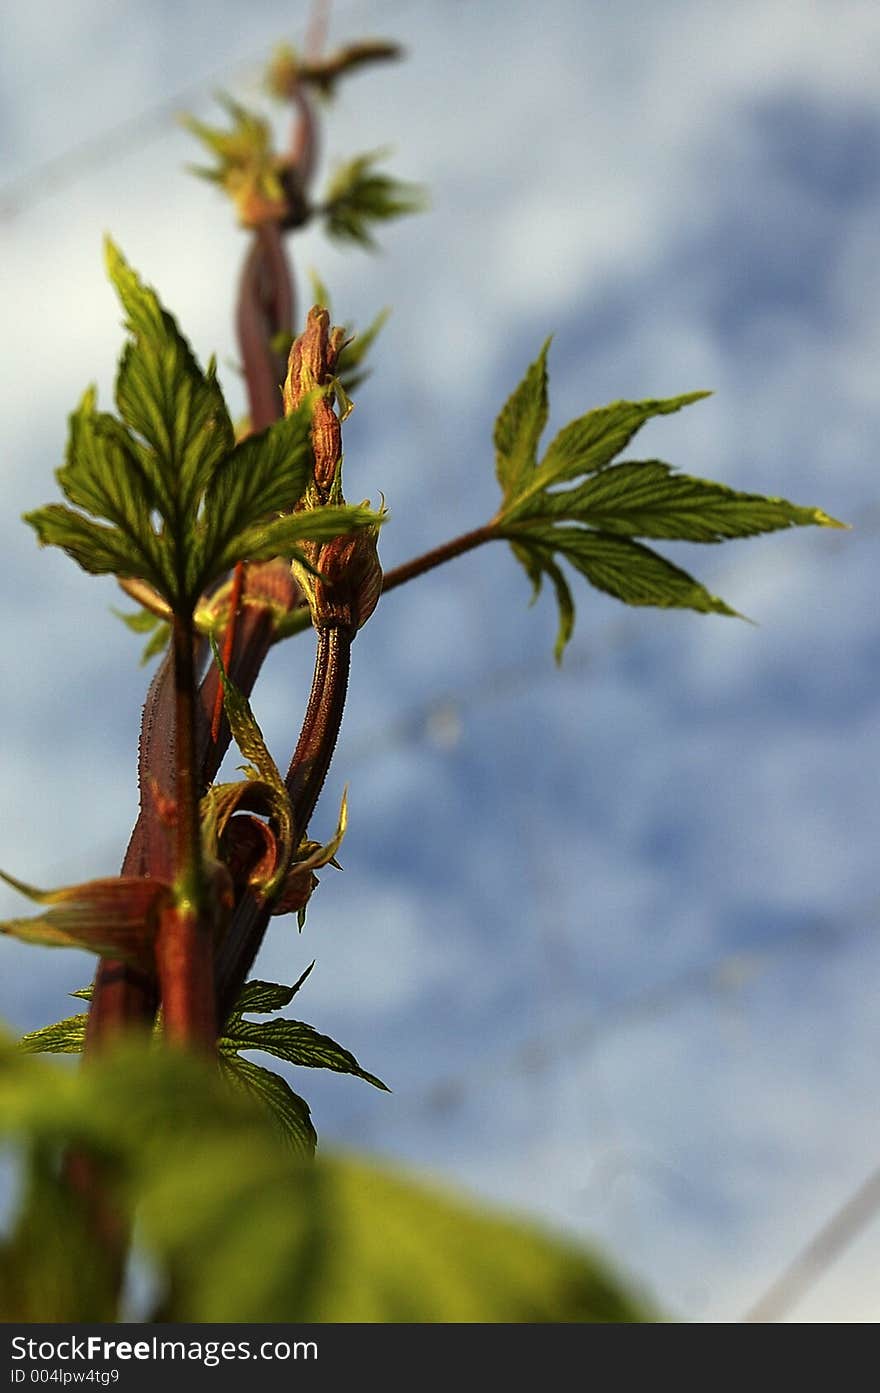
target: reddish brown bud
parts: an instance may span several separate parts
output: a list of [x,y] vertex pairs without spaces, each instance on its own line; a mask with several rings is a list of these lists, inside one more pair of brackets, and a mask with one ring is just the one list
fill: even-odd
[[375,608],[381,593],[383,576],[376,545],[376,531],[365,529],[354,534],[334,539],[321,549],[319,564],[322,577],[315,585],[314,617],[319,626],[340,623],[356,631],[366,622]]
[[[310,391],[320,393],[314,403],[311,426],[314,461],[314,486],[306,495],[301,506],[308,508],[343,502],[337,482],[342,455],[340,421],[334,409],[334,382],[339,355],[346,342],[344,329],[330,326],[328,310],[316,305],[309,312],[306,328],[291,347],[287,377],[284,386],[285,412],[295,411]],[[372,614],[382,588],[382,571],[377,556],[375,531],[367,530],[336,538],[325,544],[305,543],[302,550],[320,573],[320,578],[299,576],[311,608],[313,623],[318,628],[337,627],[355,632]]]
[[294,865],[285,880],[278,899],[273,903],[271,912],[274,917],[305,909],[314,890],[320,882],[312,870],[300,868]]
[[329,385],[335,373],[338,354],[344,340],[344,331],[338,328],[331,330],[328,310],[314,305],[309,311],[305,330],[293,343],[290,352],[287,378],[284,385],[284,403],[286,415],[296,409],[307,393],[318,387]]
[[220,847],[226,868],[237,893],[246,884],[257,886],[265,885],[276,872],[278,860],[278,840],[265,822],[249,814],[241,814],[231,818],[224,829],[220,841]]
[[308,393],[323,388],[325,393],[317,399],[313,408],[311,433],[313,446],[315,483],[323,502],[327,499],[337,472],[341,456],[341,429],[334,407],[331,387],[339,354],[344,342],[344,330],[337,327],[331,330],[328,310],[315,305],[309,312],[305,332],[294,341],[290,351],[288,371],[283,390],[284,409],[287,415],[296,410]]

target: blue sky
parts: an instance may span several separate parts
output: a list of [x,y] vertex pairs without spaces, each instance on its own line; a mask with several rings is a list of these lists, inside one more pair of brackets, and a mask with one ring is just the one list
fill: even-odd
[[[327,162],[392,142],[395,172],[429,185],[433,210],[388,232],[381,257],[338,252],[312,231],[292,245],[301,287],[311,264],[329,284],[338,316],[364,324],[386,303],[394,309],[346,432],[348,495],[385,494],[393,515],[381,544],[386,567],[485,520],[497,505],[490,446],[494,414],[551,331],[551,429],[604,401],[713,388],[711,399],[646,427],[630,457],[658,456],[692,473],[818,505],[855,525],[851,533],[798,532],[715,548],[666,549],[756,623],[628,609],[580,588],[576,636],[561,673],[551,662],[555,620],[549,595],[529,611],[527,582],[502,546],[491,546],[388,598],[359,638],[343,739],[314,830],[328,832],[347,781],[352,815],[342,874],[325,876],[303,936],[277,922],[259,971],[288,982],[316,957],[301,1013],[394,1087],[390,1098],[335,1075],[301,1080],[324,1140],[385,1152],[601,1243],[675,1314],[694,1320],[735,1320],[880,1158],[877,884],[880,622],[873,598],[877,527],[880,151],[880,10],[848,1],[549,3],[382,3],[334,6],[332,41],[379,33],[407,44],[407,64],[350,80],[325,125]],[[99,252],[105,229],[162,294],[202,356],[234,357],[231,303],[244,242],[218,195],[181,171],[195,148],[171,120],[136,121],[189,86],[202,117],[218,84],[255,96],[257,59],[305,28],[302,5],[67,3],[56,6],[51,33],[33,8],[4,5],[0,89],[5,184],[3,388],[4,681],[0,690],[0,865],[43,885],[117,869],[136,809],[135,740],[145,681],[134,640],[110,613],[114,585],[82,576],[64,556],[38,552],[18,513],[54,497],[67,414],[90,379],[108,402],[121,331]],[[0,1017],[23,1029],[68,1011],[64,993],[89,979],[89,960],[5,945]],[[800,1320],[876,1320],[876,1224],[794,1312]],[[307,639],[271,655],[254,707],[280,762],[292,747],[309,676]],[[113,156],[72,171],[63,189],[13,181],[129,120]],[[224,370],[231,407],[242,409],[240,382]],[[21,902],[4,890],[0,913],[21,913]]]

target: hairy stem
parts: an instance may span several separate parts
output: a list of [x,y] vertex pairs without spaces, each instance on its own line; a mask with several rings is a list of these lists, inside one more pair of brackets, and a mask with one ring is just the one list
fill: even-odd
[[[229,604],[229,615],[223,643],[222,660],[224,672],[229,672],[242,601],[244,588],[246,563],[239,560],[234,569]],[[222,684],[218,684],[211,726],[211,740],[216,743],[219,737],[223,713],[223,693]]]
[[[237,332],[248,394],[252,431],[264,430],[282,415],[281,385],[286,369],[285,357],[276,353],[272,346],[273,337],[280,332],[292,334],[295,315],[294,287],[278,224],[272,223],[258,229],[242,274],[237,313]],[[244,562],[238,561],[234,571],[230,613],[223,653],[224,668],[228,671],[240,611],[244,577]],[[218,688],[212,723],[212,738],[217,741],[222,715],[222,691]]]
[[307,188],[313,177],[317,165],[318,155],[317,126],[311,104],[301,88],[297,88],[292,99],[296,108],[291,137],[291,154],[302,188]]
[[194,654],[194,631],[191,615],[183,614],[174,616],[172,632],[175,714],[174,734],[175,738],[176,848],[176,871],[178,883],[185,897],[199,909],[203,907],[204,897],[199,810],[200,790],[196,766],[195,735],[196,680]]
[[[346,698],[350,665],[351,634],[347,628],[335,626],[318,631],[316,657],[312,688],[299,739],[285,781],[293,805],[295,846],[305,834],[327,774],[338,737]],[[271,909],[248,886],[236,906],[229,929],[218,951],[216,962],[216,1004],[218,1021],[223,1023],[233,1008],[255,959],[268,925]]]
[[214,1003],[213,932],[210,918],[189,903],[171,906],[162,912],[156,940],[156,956],[161,989],[164,1032],[168,1040],[213,1053],[216,1049],[217,1031]]
[[166,1034],[170,1039],[211,1050],[215,1049],[217,1031],[214,1010],[213,969],[213,925],[207,902],[203,865],[199,811],[200,784],[196,758],[196,692],[192,614],[185,613],[174,616],[172,635],[174,688],[175,816],[175,903],[162,913],[156,941],[156,957]]
[[[158,801],[173,806],[175,795],[175,774],[172,744],[169,736],[174,720],[173,659],[170,649],[154,676],[147,695],[142,722],[139,756],[141,807],[122,865],[122,875],[146,875],[170,879],[174,873],[171,829],[159,814]],[[151,1026],[158,1004],[157,979],[122,961],[102,958],[97,971],[86,1036],[86,1053],[91,1055],[118,1034],[134,1025]],[[250,604],[243,609],[236,630],[232,657],[226,668],[237,688],[249,696],[275,635],[272,608]],[[230,730],[224,717],[217,741],[211,739],[210,724],[220,686],[218,669],[212,663],[200,686],[195,738],[200,793],[213,781],[230,741]]]
[[285,783],[292,802],[295,827],[300,837],[305,834],[327,775],[339,734],[347,691],[350,668],[351,634],[341,627],[335,626],[318,631],[313,682],[299,740],[290,764]]
[[242,271],[236,315],[236,329],[249,402],[252,431],[261,431],[282,415],[281,387],[286,367],[284,356],[275,354],[271,342],[278,333],[292,334],[295,314],[293,283],[278,224],[272,223],[261,227],[255,234]]

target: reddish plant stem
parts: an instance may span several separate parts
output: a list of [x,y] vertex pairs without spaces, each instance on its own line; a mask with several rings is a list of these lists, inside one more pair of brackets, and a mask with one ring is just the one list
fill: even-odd
[[[278,224],[272,223],[258,228],[242,274],[237,311],[237,332],[248,393],[252,432],[262,431],[282,415],[281,384],[285,374],[285,358],[272,349],[272,341],[279,332],[292,335],[295,313],[293,283]],[[235,565],[230,602],[230,620],[227,628],[222,656],[224,667],[228,672],[240,612],[245,570],[244,560]],[[218,688],[212,722],[212,737],[216,742],[222,717],[222,690]]]
[[273,350],[272,341],[280,332],[292,336],[295,313],[293,286],[278,223],[269,223],[257,229],[243,267],[236,313],[236,327],[248,397],[252,431],[260,432],[281,416],[281,383],[285,374],[286,358]]
[[203,865],[199,811],[200,784],[196,761],[196,678],[194,658],[194,633],[191,614],[176,614],[172,626],[172,644],[174,689],[175,793],[176,812],[175,829],[175,903],[162,912],[156,943],[156,962],[162,1001],[165,1032],[169,1039],[209,1050],[215,1049],[217,1033],[214,1009],[213,966],[213,924],[207,901]]
[[172,623],[172,650],[175,718],[174,729],[175,738],[176,850],[176,875],[181,888],[193,902],[200,905],[204,899],[199,808],[200,789],[196,765],[195,735],[196,677],[194,652],[195,636],[191,614],[175,614]]
[[259,240],[254,237],[242,269],[236,313],[236,332],[242,355],[242,362],[248,397],[252,430],[259,431],[277,418],[276,385],[273,381],[271,349],[266,335],[259,290],[263,261]]
[[497,539],[498,534],[490,523],[449,541],[387,572],[383,578],[382,593],[384,594],[446,562],[455,558],[489,541]]
[[299,740],[290,764],[285,782],[292,803],[295,828],[301,838],[305,834],[327,775],[339,734],[348,687],[352,634],[341,625],[318,630],[316,658],[312,686]]
[[[143,715],[139,755],[141,807],[122,865],[122,875],[148,875],[170,880],[174,875],[172,830],[159,813],[157,799],[172,807],[175,799],[174,748],[169,735],[174,725],[173,659],[170,651],[159,667],[148,692]],[[98,967],[86,1034],[86,1053],[91,1054],[132,1024],[151,1025],[158,1005],[158,988],[155,978],[119,960],[103,959]],[[239,690],[249,696],[273,640],[273,609],[249,603],[242,612],[231,657],[227,669]],[[199,690],[195,738],[200,793],[204,791],[216,775],[231,738],[227,722],[222,720],[217,742],[211,739],[210,722],[220,684],[216,665],[210,665]]]
[[[293,283],[278,224],[273,222],[257,229],[242,273],[237,310],[237,332],[248,393],[252,433],[265,429],[281,416],[281,382],[285,374],[285,357],[272,349],[272,339],[281,332],[292,335],[295,314]],[[230,619],[226,632],[222,656],[224,667],[228,672],[240,613],[246,562],[240,561],[235,565],[230,602]],[[217,740],[222,716],[222,689],[218,688],[212,720],[212,739]]]
[[[351,631],[343,627],[332,627],[318,631],[316,658],[311,692],[300,735],[285,781],[293,805],[295,846],[305,834],[326,777],[339,734],[347,691],[350,666]],[[248,886],[235,907],[229,929],[218,950],[216,961],[216,1005],[218,1022],[224,1022],[235,1005],[258,952],[271,915],[271,908]]]
[[87,1022],[84,1049],[85,1056],[90,1056],[135,1025],[149,1026],[153,1021],[158,1005],[158,989],[155,977],[138,971],[122,960],[102,959],[97,970]]
[[[171,804],[174,797],[174,769],[169,731],[173,728],[173,700],[172,659],[169,652],[157,671],[149,687],[143,712],[139,745],[138,770],[141,801],[140,812],[127,848],[121,871],[122,875],[147,875],[168,880],[173,875],[169,830],[161,821],[156,805],[156,792]],[[154,976],[139,972],[121,960],[105,958],[99,962],[89,1012],[85,1042],[85,1054],[90,1057],[131,1026],[151,1027],[158,1005],[158,985]]]
[[162,912],[156,939],[156,959],[161,991],[164,1032],[167,1040],[212,1053],[216,1050],[217,1030],[214,1003],[214,966],[212,925],[207,913],[188,905],[170,906]]
[[313,178],[318,159],[318,138],[317,127],[311,103],[299,85],[292,97],[296,110],[292,127],[291,140],[291,155],[301,188],[305,190]]
[[[224,638],[222,653],[222,660],[224,671],[229,672],[243,596],[246,562],[239,561],[234,568],[229,605],[229,615]],[[211,738],[214,743],[218,742],[223,713],[223,692],[222,685],[218,685],[211,726]]]

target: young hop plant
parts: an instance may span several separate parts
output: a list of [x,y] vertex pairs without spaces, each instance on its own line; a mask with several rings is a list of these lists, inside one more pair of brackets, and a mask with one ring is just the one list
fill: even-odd
[[[120,1294],[133,1218],[159,1275],[155,1320],[637,1320],[645,1314],[590,1257],[500,1221],[482,1219],[384,1174],[345,1160],[311,1161],[317,1140],[307,1104],[281,1075],[242,1056],[257,1050],[296,1066],[344,1071],[385,1089],[346,1048],[284,1012],[305,987],[311,967],[291,986],[249,978],[271,917],[296,914],[301,929],[320,868],[334,864],[348,824],[345,798],[332,839],[323,845],[308,835],[340,729],[354,640],[387,592],[485,542],[506,541],[537,592],[546,576],[558,600],[557,659],[561,660],[576,618],[570,573],[628,604],[736,613],[648,543],[670,540],[711,543],[802,525],[841,526],[823,512],[684,475],[662,460],[621,458],[647,420],[696,404],[706,392],[594,407],[542,443],[548,419],[547,341],[499,413],[494,428],[494,464],[502,498],[494,518],[383,576],[376,548],[386,509],[345,500],[341,431],[382,317],[361,335],[332,325],[325,290],[301,319],[284,237],[318,219],[340,241],[371,248],[378,223],[422,207],[422,192],[379,171],[377,153],[359,155],[337,170],[323,198],[313,198],[317,129],[314,95],[326,96],[348,72],[399,56],[394,45],[370,41],[324,56],[282,50],[269,68],[269,89],[294,109],[291,145],[278,152],[269,121],[226,98],[227,129],[188,122],[216,161],[204,174],[228,194],[249,237],[235,315],[250,417],[236,432],[212,360],[203,369],[168,309],[108,240],[107,269],[123,310],[126,336],[115,382],[115,411],[101,410],[91,387],[71,415],[66,457],[56,476],[64,499],[26,514],[40,544],[59,546],[87,573],[112,576],[141,607],[125,621],[149,637],[147,655],[165,653],[146,697],[139,751],[140,812],[119,875],[45,892],[3,876],[41,909],[1,925],[2,932],[37,944],[86,948],[99,957],[94,984],[76,992],[88,1009],[0,1049],[0,1110],[8,1133],[26,1141],[31,1167],[17,1227],[7,1239],[0,1302],[9,1319],[116,1319],[125,1311]],[[315,652],[313,683],[285,774],[268,749],[247,700],[270,647],[309,628]],[[28,1054],[82,1052],[88,1067],[72,1074],[29,1059]],[[246,761],[243,780],[214,782],[232,739]],[[408,1281],[395,1280],[389,1264],[398,1244]],[[325,1217],[343,1238],[329,1247],[319,1241]]]

